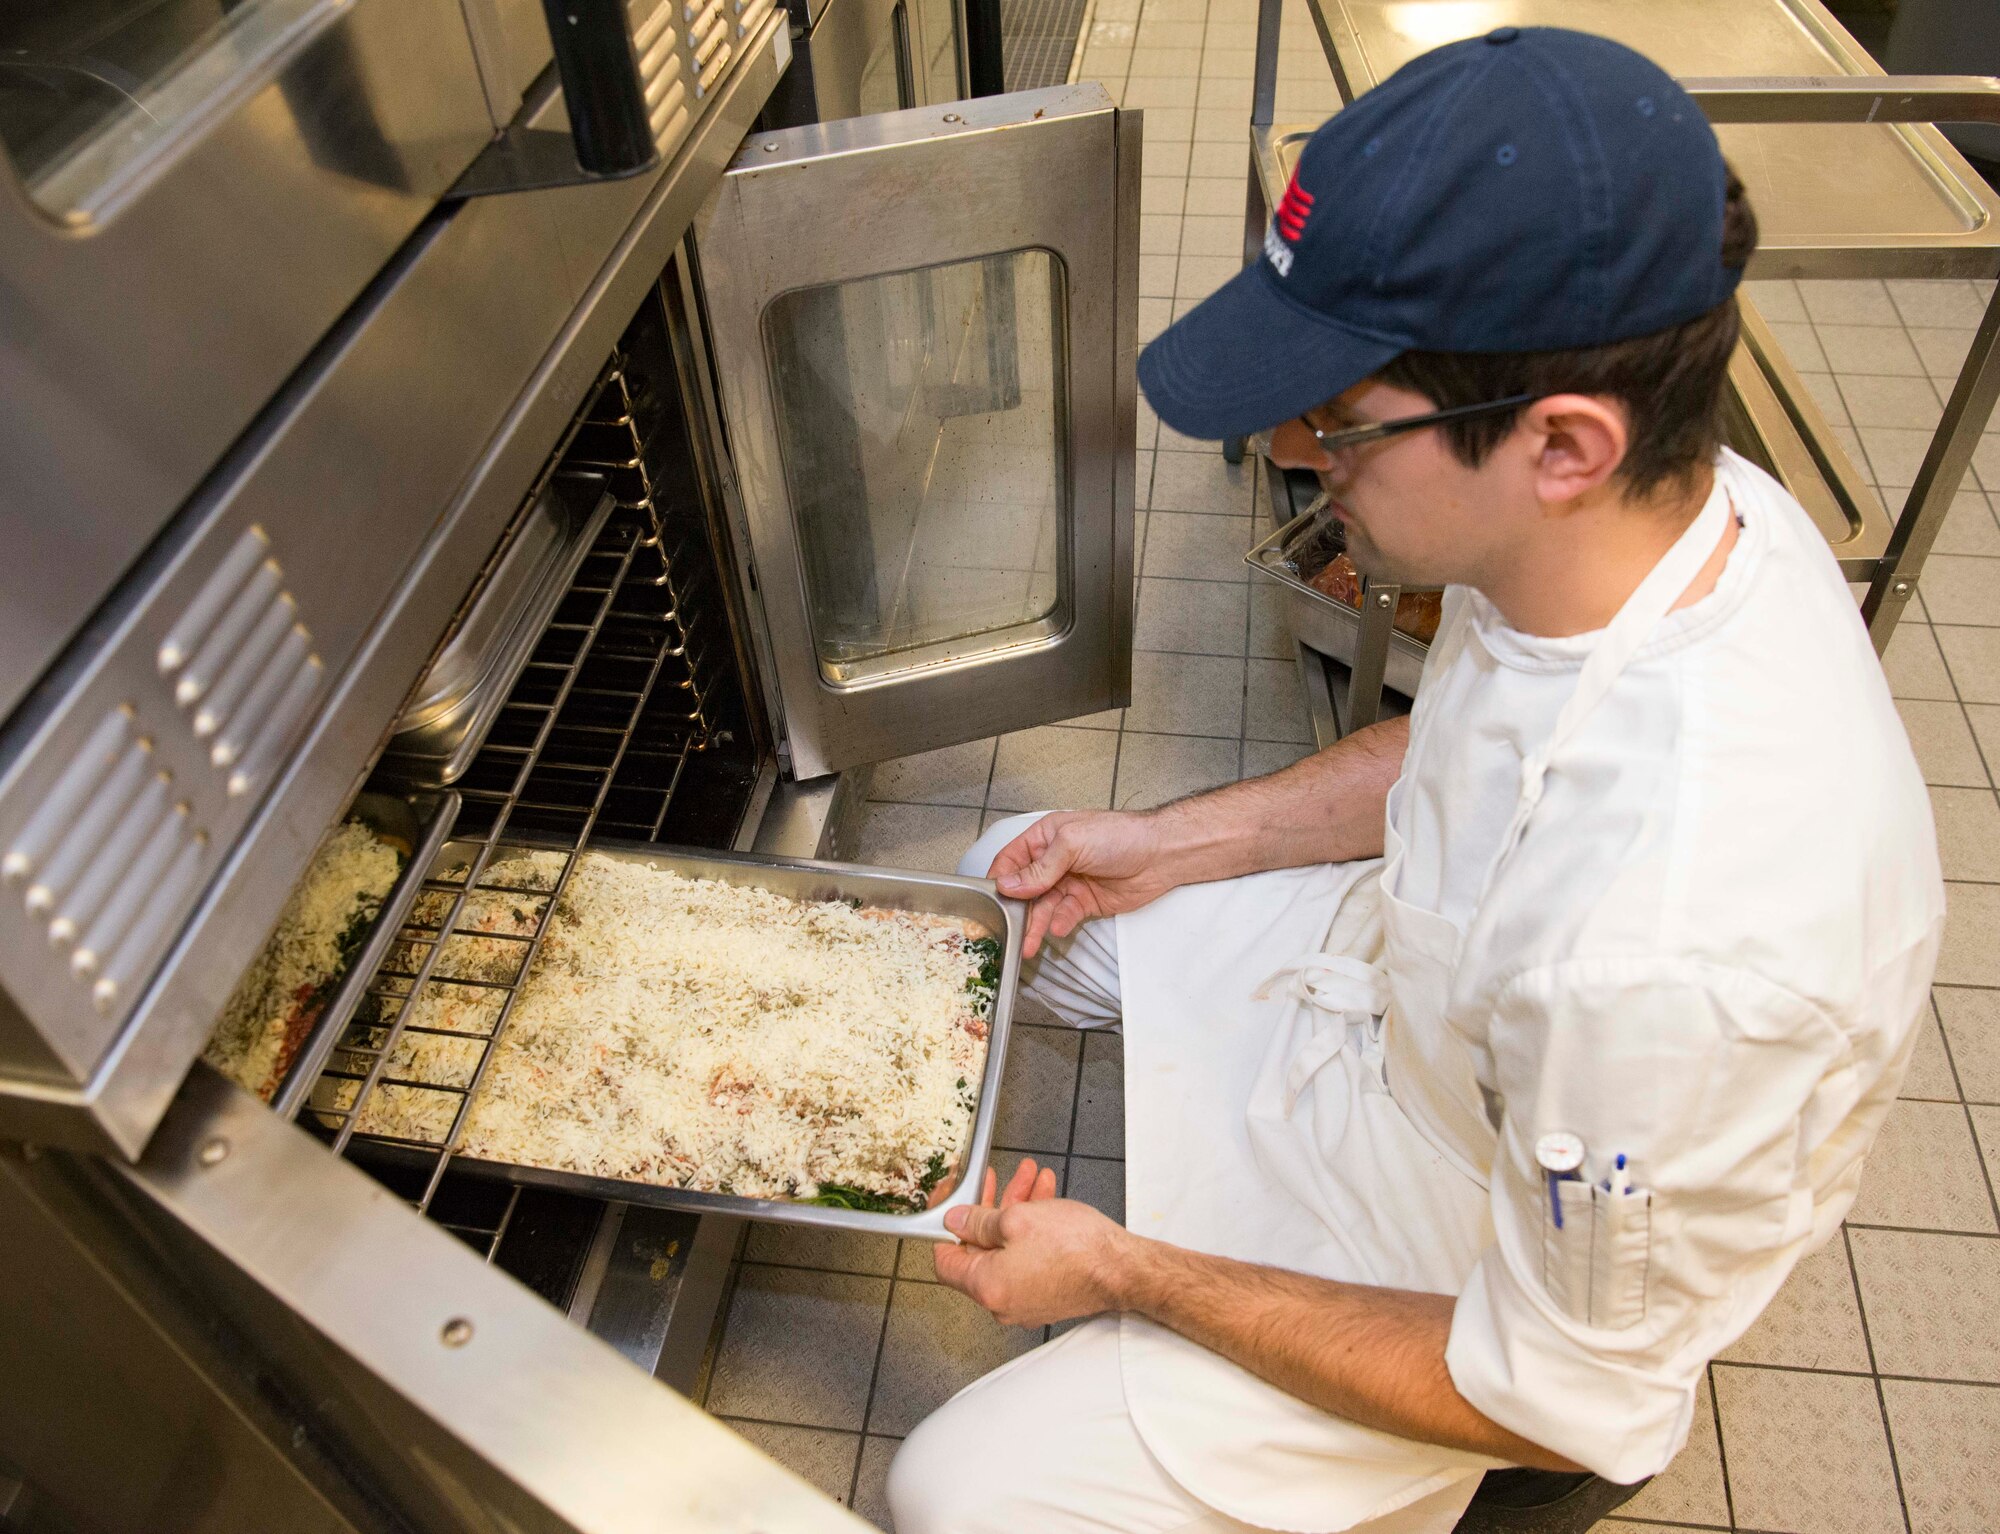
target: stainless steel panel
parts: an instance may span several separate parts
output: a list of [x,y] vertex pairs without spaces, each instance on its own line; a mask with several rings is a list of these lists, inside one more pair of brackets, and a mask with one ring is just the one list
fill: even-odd
[[[926,1211],[901,1216],[596,1177],[574,1172],[454,1156],[451,1165],[461,1170],[501,1177],[511,1182],[639,1205],[933,1240],[950,1239],[943,1223],[947,1210],[976,1202],[993,1139],[1023,937],[1023,906],[1000,898],[991,881],[797,858],[715,853],[595,841],[588,852],[692,877],[765,890],[799,901],[859,900],[867,906],[916,911],[978,921],[1002,943],[1002,970],[993,1005],[986,1057],[969,1141],[945,1197]],[[386,1143],[369,1152],[395,1164],[397,1147]],[[356,1145],[369,1139],[365,1131],[355,1135]]]
[[897,11],[907,0],[828,0],[809,34],[801,39],[793,76],[780,93],[786,104],[787,120],[822,122],[894,110],[909,104],[900,99],[905,63],[897,55],[906,38],[897,21]]
[[[498,1529],[596,1534],[817,1534],[865,1527],[828,1498],[779,1467],[362,1175],[204,1068],[195,1070],[140,1163],[129,1167],[58,1153],[3,1162],[5,1176],[52,1201],[51,1183],[108,1212],[111,1226],[193,1294],[193,1320],[235,1348],[235,1380],[292,1410],[267,1437],[287,1461],[323,1467],[336,1477],[321,1502],[374,1512],[362,1526],[489,1534]],[[69,1383],[92,1399],[119,1394],[120,1360],[86,1348]],[[102,1470],[108,1446],[88,1436],[56,1445],[76,1481]],[[141,1521],[105,1527],[256,1528],[256,1524]],[[0,1378],[10,1409],[34,1411],[17,1378]],[[192,1467],[211,1442],[198,1426],[184,1434]],[[280,1514],[297,1500],[273,1498],[266,1528],[295,1526]],[[64,1223],[74,1228],[94,1211],[89,1206]]]
[[[1716,129],[1724,150],[1746,183],[1759,216],[1763,240],[1750,268],[1753,276],[1993,275],[2000,270],[2000,200],[1931,126],[1826,126],[1816,123],[1725,124]],[[1646,54],[1677,77],[1776,76],[1880,76],[1881,70],[1816,0],[1759,0],[1754,5],[1712,0],[1657,0],[1638,6],[1624,0],[1313,0],[1349,99],[1428,49],[1505,25],[1559,25],[1612,37]]]
[[616,503],[597,478],[552,478],[533,502],[456,627],[418,683],[408,706],[396,721],[381,768],[390,780],[413,786],[436,788],[455,782],[466,770],[578,567]]
[[532,84],[552,60],[552,47],[541,0],[461,0],[495,131],[505,129],[514,118]]
[[[190,1275],[170,1270],[114,1202],[99,1199],[92,1172],[0,1147],[0,1281],[9,1302],[0,1308],[0,1525],[12,1530],[144,1530],[148,1534],[348,1534],[384,1526],[319,1472],[319,1446],[302,1435],[303,1454],[285,1447],[299,1422],[276,1392],[260,1393],[213,1326]],[[6,1482],[18,1483],[16,1497],[4,1495]]]
[[[148,739],[213,810],[199,905],[153,898],[179,931],[159,978],[126,1016],[107,1019],[60,966],[13,891],[0,891],[0,1121],[10,1132],[138,1152],[324,828],[349,798],[407,691],[637,306],[776,80],[789,40],[771,15],[673,162],[659,175],[592,187],[476,200],[431,221],[283,397],[271,423],[237,451],[100,621],[41,709],[17,715],[0,741],[0,857],[110,714],[131,703]],[[159,649],[209,578],[253,525],[269,534],[329,677],[321,705],[285,760],[251,793],[229,797],[156,666]],[[560,101],[548,100],[537,117],[559,122]]]
[[966,78],[964,0],[907,0],[911,8],[911,40],[913,75],[920,103],[932,105],[959,100],[970,94]]
[[0,716],[12,710],[117,581],[478,153],[491,129],[458,0],[361,0],[312,12],[301,33],[216,87],[213,100],[60,219],[36,205],[0,153],[0,284],[8,293],[8,345],[0,350],[0,514],[9,556],[0,566]]
[[[1136,148],[1101,87],[1087,84],[762,135],[747,142],[702,221],[698,243],[723,396],[748,521],[748,557],[769,621],[791,770],[799,777],[1122,704],[1130,687],[1132,338],[1136,336]],[[776,309],[797,309],[796,294],[900,274],[921,275],[1016,252],[1048,252],[1060,274],[1057,441],[1060,459],[1057,511],[1065,613],[1024,637],[934,645],[909,662],[870,662],[844,674],[826,662],[814,622],[809,549],[843,544],[832,528],[801,525],[784,453],[785,406],[769,365]],[[882,332],[916,347],[922,338],[889,324]],[[810,242],[792,236],[803,224],[823,232]],[[858,515],[878,509],[863,490]],[[841,484],[867,485],[857,471]]]

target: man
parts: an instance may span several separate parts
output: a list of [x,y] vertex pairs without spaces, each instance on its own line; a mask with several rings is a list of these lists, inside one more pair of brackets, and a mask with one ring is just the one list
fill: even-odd
[[1449,591],[1413,718],[1380,723],[1282,772],[1148,812],[1024,816],[994,827],[966,859],[1029,907],[1030,991],[1075,1024],[1125,1024],[1129,1230],[1056,1193],[1053,1176],[1025,1165],[998,1205],[958,1213],[937,1273],[1011,1324],[1091,1319],[963,1392],[911,1436],[890,1477],[898,1531],[1450,1531],[1489,1468],[1567,1473],[1599,1512],[1668,1462],[1686,1439],[1702,1369],[1761,1312],[1797,1260],[1836,1230],[1910,1054],[1943,926],[1942,884],[1925,790],[1839,568],[1795,500],[1716,439],[1753,219],[1697,109],[1664,73],[1623,47],[1572,32],[1506,28],[1418,59],[1314,135],[1258,262],[1162,335],[1139,366],[1161,420],[1203,439],[1272,427],[1274,460],[1317,470],[1362,572]]

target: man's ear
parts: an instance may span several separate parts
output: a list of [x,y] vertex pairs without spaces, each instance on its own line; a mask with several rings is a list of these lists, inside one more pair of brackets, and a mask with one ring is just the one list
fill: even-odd
[[1548,505],[1572,502],[1608,481],[1623,463],[1629,443],[1628,423],[1622,408],[1602,398],[1575,394],[1545,396],[1527,407],[1522,421],[1535,448],[1534,473],[1538,498]]

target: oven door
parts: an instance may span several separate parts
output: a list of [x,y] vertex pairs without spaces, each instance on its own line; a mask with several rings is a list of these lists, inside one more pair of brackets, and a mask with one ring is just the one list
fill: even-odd
[[11,542],[0,568],[0,717],[9,711],[136,558],[437,203],[495,132],[460,0],[18,0],[0,7],[0,370],[0,514]]
[[1100,86],[1084,84],[755,135],[744,144],[697,228],[701,276],[743,517],[738,550],[769,635],[768,680],[790,772],[807,779],[853,765],[1123,705],[1130,697],[1139,114],[1118,112]]

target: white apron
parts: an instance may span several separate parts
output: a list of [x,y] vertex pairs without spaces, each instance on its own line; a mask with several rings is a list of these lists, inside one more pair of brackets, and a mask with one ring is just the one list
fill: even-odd
[[[1501,1105],[1484,1096],[1470,1064],[1485,1045],[1447,1023],[1447,1003],[1465,934],[1449,919],[1396,898],[1403,848],[1399,792],[1389,794],[1384,860],[1311,867],[1183,888],[1115,922],[1125,1023],[1128,1226],[1138,1233],[1202,1251],[1353,1282],[1456,1295],[1493,1236],[1486,1192]],[[1129,1411],[1149,1450],[1192,1495],[1230,1516],[1263,1528],[1325,1534],[1368,1522],[1371,1534],[1447,1534],[1491,1459],[1382,1434],[1313,1408],[1166,1328],[1130,1315],[1121,1320],[1121,1363]],[[1592,650],[1547,742],[1524,761],[1514,815],[1486,872],[1480,900],[1529,825],[1550,767],[1713,553],[1729,516],[1727,498],[1717,494],[1635,590]],[[1428,659],[1443,668],[1468,641],[1471,625],[1462,609]],[[1399,787],[1416,772],[1429,722],[1420,706]]]

